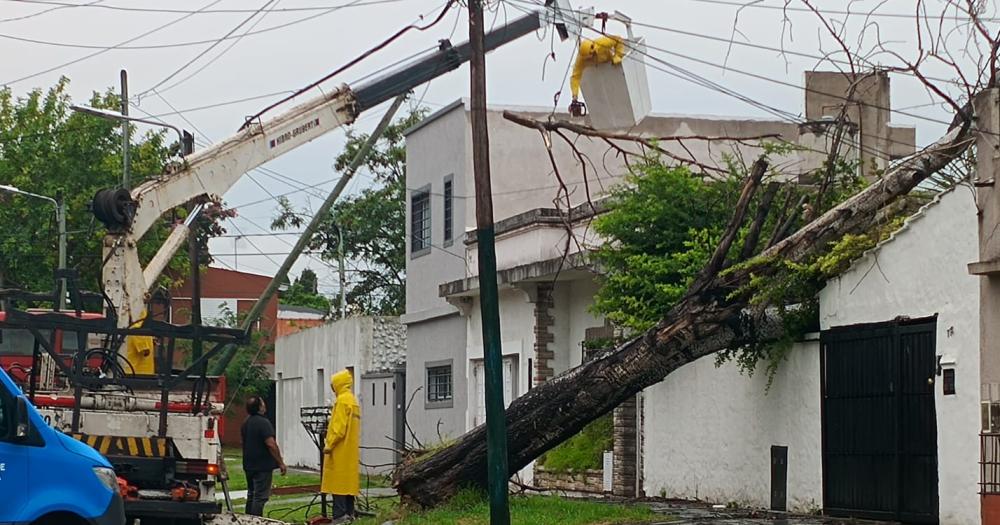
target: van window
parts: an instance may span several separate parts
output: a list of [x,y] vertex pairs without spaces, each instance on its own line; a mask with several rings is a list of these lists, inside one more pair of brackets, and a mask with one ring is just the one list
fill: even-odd
[[10,414],[12,407],[5,395],[0,395],[0,440],[8,438],[9,432],[9,421],[12,419]]

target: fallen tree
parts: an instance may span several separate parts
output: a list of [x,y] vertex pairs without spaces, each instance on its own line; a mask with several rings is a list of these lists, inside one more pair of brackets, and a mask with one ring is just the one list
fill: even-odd
[[[767,164],[758,160],[745,181],[732,216],[715,251],[683,297],[655,327],[584,364],[535,387],[512,403],[505,413],[508,436],[508,473],[517,472],[537,457],[580,431],[586,424],[608,412],[643,389],[657,383],[683,365],[716,352],[773,341],[783,335],[785,325],[768,304],[752,303],[751,280],[780,272],[790,262],[805,262],[829,249],[830,244],[846,234],[865,230],[884,210],[961,155],[973,140],[969,105],[957,111],[949,132],[935,143],[903,161],[877,181],[789,235],[772,236],[773,243],[748,261],[751,252],[734,245],[743,227],[759,233],[765,214],[758,213],[747,222],[751,202],[762,183]],[[394,484],[405,501],[424,506],[435,506],[466,485],[486,487],[486,426],[481,426],[460,437],[456,442],[435,452],[408,459],[396,472]],[[536,120],[506,112],[508,119],[536,129],[551,131],[570,128],[574,124]]]

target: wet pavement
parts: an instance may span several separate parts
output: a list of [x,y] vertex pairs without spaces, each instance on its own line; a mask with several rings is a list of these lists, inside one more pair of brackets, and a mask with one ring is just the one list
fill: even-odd
[[875,522],[814,516],[803,516],[774,512],[750,509],[733,509],[719,508],[688,502],[652,502],[648,504],[656,513],[666,515],[669,519],[657,525],[704,525],[712,524],[727,525],[839,525],[843,524],[860,525],[877,525],[882,522]]

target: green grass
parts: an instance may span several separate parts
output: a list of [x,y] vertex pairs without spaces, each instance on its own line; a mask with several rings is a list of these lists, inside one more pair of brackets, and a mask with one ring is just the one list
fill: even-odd
[[[229,476],[228,484],[229,490],[245,490],[247,486],[246,477],[242,467],[242,455],[240,449],[226,448],[224,452],[224,458]],[[301,471],[289,469],[287,476],[282,476],[276,472],[273,478],[273,487],[290,487],[321,484],[321,477],[319,473]],[[361,488],[383,488],[391,486],[391,482],[387,476],[371,475],[366,481],[366,476],[362,472],[361,483]]]
[[[611,504],[593,501],[561,498],[552,496],[511,496],[511,525],[635,525],[668,520],[668,517],[653,513],[649,508],[639,505]],[[397,499],[372,499],[373,511],[377,513],[376,517],[365,517],[355,521],[356,525],[379,525],[391,519],[397,525],[489,525],[489,507],[483,496],[475,492],[463,491],[449,502],[433,510],[417,512],[399,508]],[[265,510],[265,515],[292,524],[304,524],[306,519],[319,514],[318,502],[306,515],[305,503],[293,501],[303,496],[272,497]],[[243,499],[233,502],[237,509],[242,508]]]
[[590,469],[600,469],[603,465],[603,453],[613,447],[613,415],[609,413],[586,426],[582,431],[540,457],[540,464],[547,469],[557,472],[579,471]]
[[[510,501],[512,525],[603,525],[648,523],[663,520],[664,516],[658,516],[647,507],[641,506],[613,504],[548,496],[514,496]],[[358,522],[367,525],[379,524],[388,519],[394,519],[397,525],[442,525],[447,524],[470,525],[489,525],[489,505],[480,493],[463,491],[449,502],[437,508],[424,512],[410,512],[398,509],[372,520]]]
[[[273,478],[273,487],[287,487],[309,485],[316,485],[320,483],[321,477],[318,473],[306,472],[298,471],[289,469],[287,475],[283,476],[276,472]],[[225,456],[226,465],[229,476],[228,486],[230,490],[245,490],[247,487],[246,477],[242,467],[242,460],[241,456],[231,456],[227,453]]]

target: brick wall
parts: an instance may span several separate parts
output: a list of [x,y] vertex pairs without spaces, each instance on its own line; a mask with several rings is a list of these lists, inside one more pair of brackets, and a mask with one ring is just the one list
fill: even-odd
[[577,472],[559,473],[550,471],[540,466],[535,466],[534,483],[536,487],[552,490],[558,490],[589,493],[603,493],[603,470],[586,470]]
[[554,372],[549,361],[554,358],[554,353],[549,346],[554,342],[554,336],[549,329],[555,324],[551,311],[554,305],[552,296],[553,284],[549,283],[538,283],[537,288],[537,296],[534,306],[534,317],[535,321],[534,332],[535,341],[534,348],[534,380],[536,385],[546,381],[554,376]]
[[613,461],[614,466],[613,473],[612,493],[616,496],[627,497],[635,497],[637,484],[637,403],[635,395],[614,410],[613,417],[614,432]]

